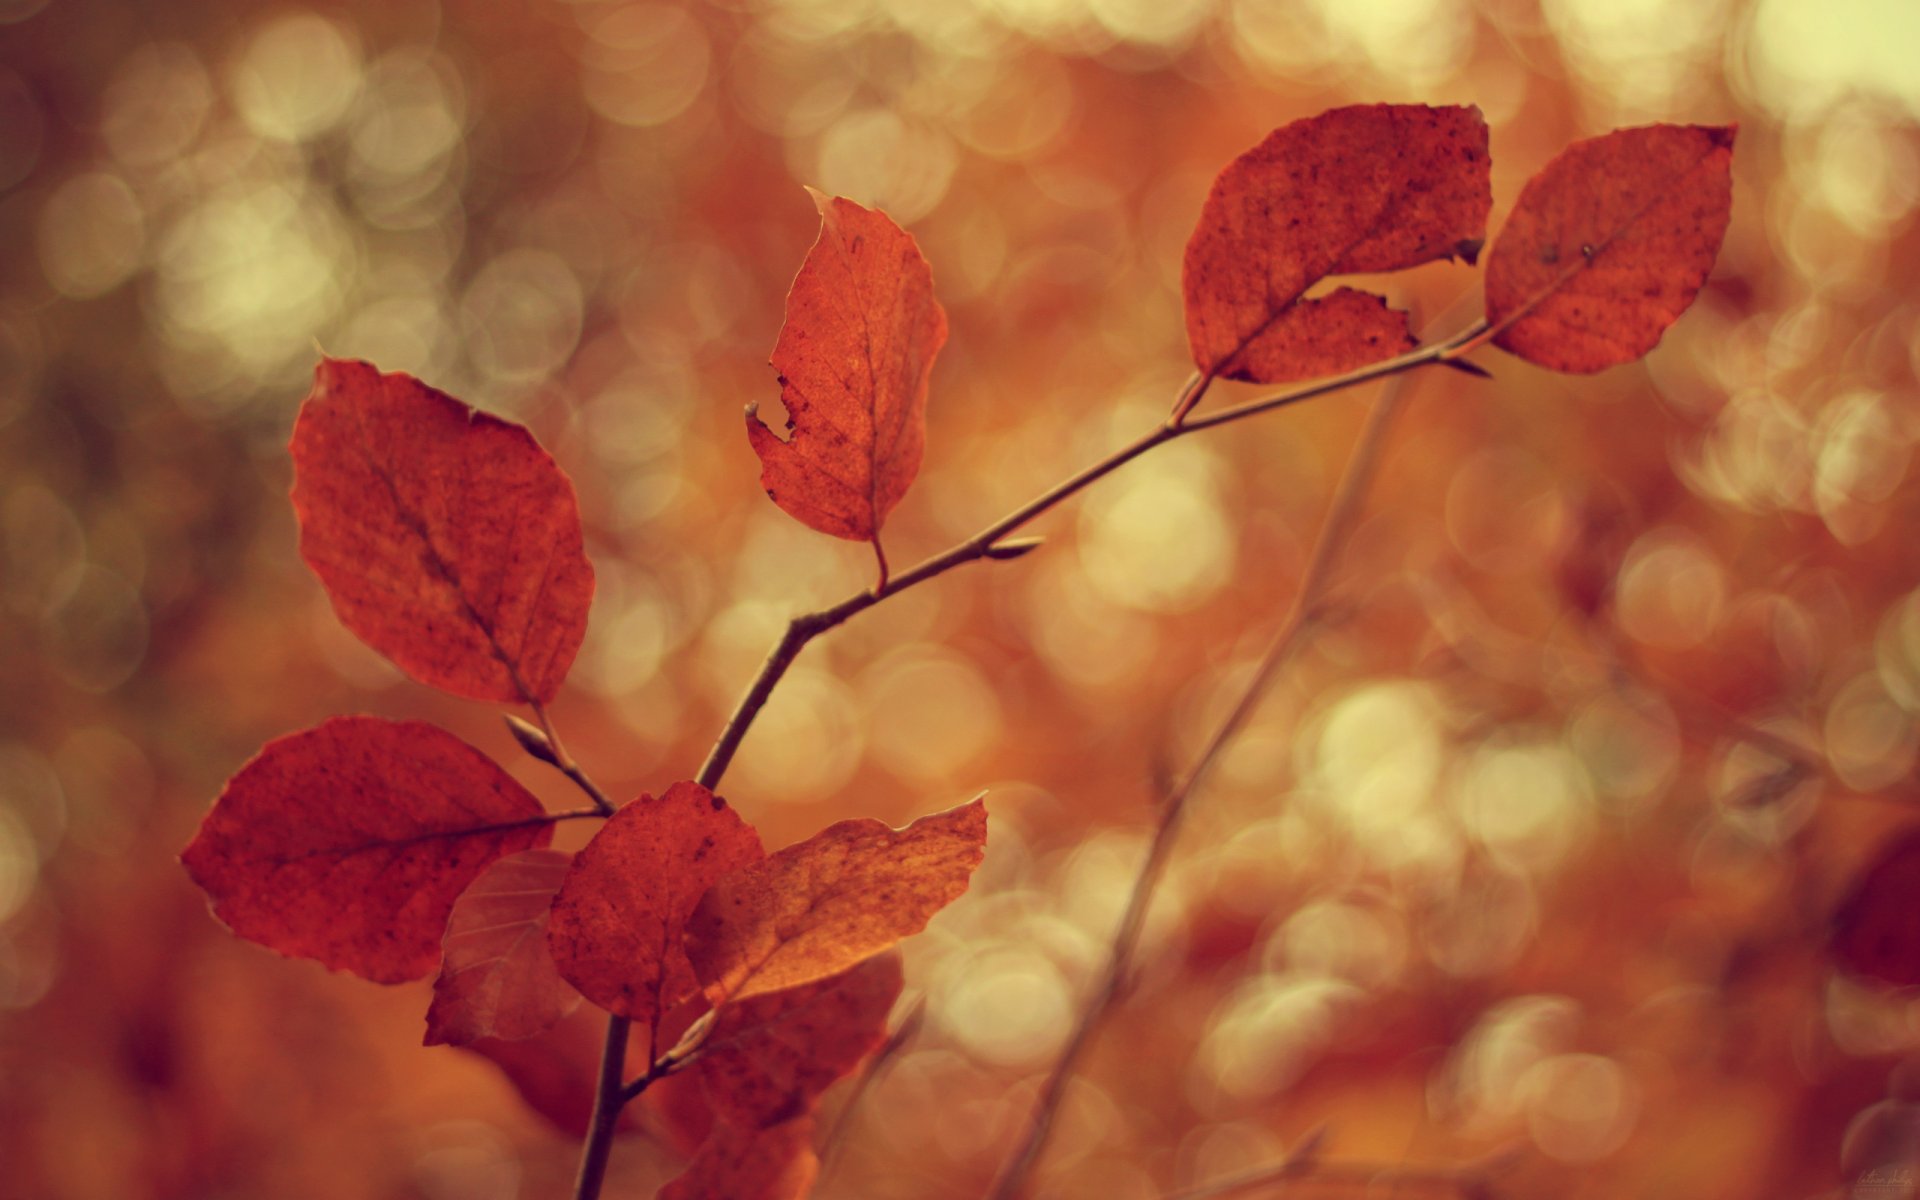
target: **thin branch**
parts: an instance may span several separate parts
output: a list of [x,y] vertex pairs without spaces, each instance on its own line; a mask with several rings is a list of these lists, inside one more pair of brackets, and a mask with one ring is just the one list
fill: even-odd
[[[1001,539],[1156,446],[1193,433],[1431,365],[1444,365],[1460,357],[1460,347],[1483,331],[1483,321],[1450,339],[1353,371],[1188,421],[1183,413],[1199,400],[1191,380],[1183,391],[1182,418],[1173,418],[1027,502],[967,539],[883,583],[829,607],[792,618],[728,719],[695,778],[701,786],[715,790],[752,724],[791,665],[809,642],[876,604],[970,561],[1023,554],[1032,546],[1023,546],[1015,554],[999,553]],[[654,1066],[632,1085],[622,1085],[619,1062],[607,1068],[616,1041],[623,1059],[628,1032],[626,1020],[616,1017],[610,1021],[594,1111],[574,1200],[597,1200],[618,1111],[657,1077]],[[1204,769],[1204,762],[1183,786],[1190,789]],[[1169,803],[1168,810],[1176,818],[1181,805]],[[1163,816],[1163,836],[1172,841]]]
[[1209,1183],[1162,1194],[1161,1200],[1214,1200],[1259,1187],[1296,1181],[1335,1186],[1444,1189],[1471,1196],[1487,1186],[1480,1171],[1442,1167],[1418,1168],[1382,1164],[1297,1162],[1290,1159]]
[[598,815],[611,816],[617,808],[568,753],[551,721],[545,706],[537,701],[528,700],[538,722],[539,732],[544,738],[552,756],[548,761],[565,775],[593,801]]
[[824,1138],[818,1155],[821,1162],[819,1175],[822,1179],[833,1169],[851,1123],[851,1119],[870,1088],[909,1041],[918,1033],[924,1017],[924,997],[917,997],[903,1018],[881,1047],[869,1057],[836,1116],[833,1124]]
[[993,1200],[1011,1200],[1019,1195],[1044,1149],[1068,1085],[1098,1025],[1122,992],[1149,906],[1192,795],[1255,710],[1277,674],[1321,617],[1326,586],[1339,551],[1343,548],[1378,463],[1385,436],[1401,405],[1401,388],[1391,385],[1374,405],[1331,502],[1291,609],[1228,716],[1215,730],[1191,769],[1170,788],[1147,856],[1112,941],[1107,968],[1041,1090],[1028,1124],[1026,1138],[1010,1157],[988,1195]]
[[[1427,366],[1448,364],[1459,357],[1458,348],[1484,330],[1484,322],[1477,323],[1453,337],[1359,369],[1199,417],[1171,419],[1017,508],[969,538],[893,577],[883,591],[867,590],[824,609],[794,618],[729,718],[698,777],[703,786],[714,788],[776,684],[808,642],[879,602],[966,563],[993,556],[1000,540],[1095,482],[1161,444],[1188,435]],[[1182,390],[1182,401],[1196,399],[1192,380]]]
[[623,1093],[622,1082],[630,1025],[626,1018],[610,1015],[601,1056],[593,1109],[582,1159],[574,1191],[574,1200],[597,1200],[603,1183],[612,1147],[612,1136],[622,1108],[627,1098]]

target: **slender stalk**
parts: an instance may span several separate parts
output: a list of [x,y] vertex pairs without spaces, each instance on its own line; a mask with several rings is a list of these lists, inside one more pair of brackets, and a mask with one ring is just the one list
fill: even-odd
[[1469,1195],[1485,1185],[1480,1173],[1443,1167],[1417,1168],[1379,1164],[1295,1162],[1288,1160],[1208,1183],[1163,1194],[1160,1200],[1214,1200],[1260,1187],[1297,1180],[1332,1186],[1446,1189]]
[[1021,1194],[1046,1145],[1065,1092],[1102,1018],[1118,999],[1126,983],[1144,921],[1192,795],[1263,699],[1272,681],[1322,615],[1327,582],[1375,472],[1385,436],[1400,406],[1400,389],[1390,386],[1372,409],[1331,502],[1292,607],[1228,716],[1214,731],[1192,767],[1170,788],[1147,856],[1111,944],[1106,970],[1042,1088],[1028,1123],[1026,1137],[1009,1158],[988,1194],[991,1200],[1012,1200]]
[[[866,590],[826,608],[794,618],[727,721],[698,777],[703,786],[714,787],[726,770],[750,726],[778,682],[807,643],[881,601],[964,564],[990,556],[999,541],[1098,480],[1158,446],[1185,436],[1426,366],[1446,364],[1458,357],[1456,347],[1477,336],[1485,326],[1480,321],[1454,337],[1348,373],[1197,417],[1183,415],[1177,424],[1171,419],[1025,503],[967,539],[891,578],[884,591]],[[1187,400],[1194,385],[1189,381],[1181,399]]]
[[540,732],[545,739],[552,755],[551,762],[592,800],[599,816],[611,816],[617,808],[568,753],[551,721],[545,706],[537,701],[528,700],[537,720]]
[[[1431,365],[1446,365],[1460,356],[1460,348],[1485,328],[1480,322],[1454,337],[1354,371],[1195,418],[1187,415],[1206,385],[1188,381],[1175,415],[1108,456],[1050,488],[963,541],[878,584],[831,606],[792,618],[728,718],[695,779],[709,790],[716,789],[752,724],[782,678],[808,643],[876,604],[968,562],[997,557],[998,542],[1022,526],[1158,445],[1197,432]],[[597,1200],[619,1108],[657,1078],[654,1068],[631,1085],[623,1085],[617,1063],[609,1075],[604,1054],[594,1111],[573,1200]],[[628,1031],[625,1020],[615,1017],[608,1023],[608,1049],[617,1041],[623,1058]],[[1180,805],[1168,804],[1176,822]],[[1198,782],[1197,771],[1185,786]]]
[[924,997],[918,997],[881,1047],[868,1058],[822,1142],[818,1156],[821,1163],[819,1178],[825,1178],[836,1164],[852,1119],[870,1088],[918,1031],[924,1018],[925,1008]]
[[602,1049],[594,1104],[584,1151],[574,1192],[575,1200],[595,1200],[600,1194],[611,1151],[614,1128],[626,1098],[623,1093],[623,1077],[630,1022],[623,1017],[610,1016]]

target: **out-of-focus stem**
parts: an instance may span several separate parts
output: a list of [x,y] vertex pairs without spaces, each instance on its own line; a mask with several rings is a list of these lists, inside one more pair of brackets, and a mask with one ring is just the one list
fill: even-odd
[[988,1193],[992,1200],[1012,1200],[1020,1195],[1046,1144],[1065,1091],[1098,1025],[1124,989],[1149,906],[1192,796],[1230,742],[1244,727],[1278,673],[1319,620],[1331,569],[1352,527],[1367,488],[1374,475],[1385,436],[1400,406],[1400,388],[1391,385],[1373,408],[1331,502],[1292,607],[1230,713],[1215,730],[1191,768],[1170,788],[1147,856],[1111,945],[1106,969],[1040,1091],[1023,1138]]

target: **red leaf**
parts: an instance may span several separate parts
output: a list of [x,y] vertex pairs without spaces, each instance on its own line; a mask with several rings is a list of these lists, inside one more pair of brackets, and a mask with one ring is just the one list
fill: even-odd
[[1837,964],[1849,973],[1899,986],[1920,985],[1920,829],[1911,829],[1891,842],[1859,877],[1835,915],[1830,945]]
[[898,831],[870,818],[842,821],[712,885],[687,925],[687,951],[698,974],[713,993],[737,1000],[808,983],[840,972],[921,930],[933,914],[962,894],[985,852],[986,813],[981,800],[921,819]]
[[1730,217],[1733,127],[1655,125],[1617,131],[1570,146],[1526,184],[1489,257],[1485,288],[1487,321],[1499,331],[1494,343],[1531,362],[1562,372],[1589,373],[1643,357],[1693,300],[1712,267]]
[[1325,277],[1362,272],[1392,271],[1455,256],[1475,260],[1491,205],[1487,128],[1477,108],[1367,104],[1337,109],[1281,127],[1225,168],[1215,181],[1186,250],[1182,284],[1192,360],[1203,375],[1268,383],[1339,373],[1413,347],[1406,316],[1372,295],[1343,288],[1320,300],[1301,302],[1305,291]]
[[947,335],[946,315],[933,296],[930,270],[913,239],[884,214],[810,190],[822,217],[821,229],[789,291],[784,322],[771,359],[779,375],[792,440],[782,441],[749,409],[746,422],[750,443],[763,462],[762,485],[782,509],[815,530],[851,540],[876,540],[886,518],[916,476],[923,456],[927,386],[932,364]]
[[422,977],[433,969],[454,899],[492,862],[509,853],[546,843],[552,827],[536,800],[486,756],[445,731],[423,722],[342,716],[269,743],[229,781],[181,859],[191,876],[212,900],[214,911],[236,934],[291,956],[309,958],[384,984]]
[[743,1131],[720,1121],[681,1176],[662,1187],[657,1200],[796,1200],[807,1195],[820,1166],[812,1145],[814,1121],[807,1115],[764,1130]]
[[689,915],[713,881],[765,857],[757,833],[717,796],[695,783],[682,782],[657,798],[643,795],[617,812],[576,856],[553,903],[548,939],[559,973],[596,1004],[656,1031],[666,1010],[700,989],[682,944],[682,931]]
[[296,474],[292,498],[300,526],[300,553],[320,578],[342,623],[417,681],[473,699],[546,702],[554,696],[582,643],[593,586],[593,570],[585,557],[577,501],[566,477],[523,427],[488,416],[403,374],[382,374],[365,362],[323,359],[296,423],[291,445]]
[[[600,1055],[607,1021],[602,1011],[581,1006],[554,1026],[527,1040],[482,1039],[456,1048],[483,1057],[498,1067],[529,1107],[566,1135],[578,1139],[588,1132],[598,1077]],[[616,1128],[636,1129],[642,1126],[643,1109],[631,1104],[621,1114]],[[623,1076],[632,1077],[647,1069],[639,1053],[645,1048],[630,1046]],[[657,1083],[648,1095],[667,1082]]]
[[442,965],[427,1018],[426,1044],[463,1044],[486,1038],[517,1040],[539,1035],[573,1010],[582,997],[557,973],[545,935],[552,901],[573,857],[566,852],[535,848],[493,862],[455,901],[443,940]]
[[885,1041],[887,1017],[903,985],[898,955],[884,954],[825,980],[728,1004],[719,1011],[695,1064],[715,1113],[738,1126],[764,1128],[810,1112],[821,1094]]

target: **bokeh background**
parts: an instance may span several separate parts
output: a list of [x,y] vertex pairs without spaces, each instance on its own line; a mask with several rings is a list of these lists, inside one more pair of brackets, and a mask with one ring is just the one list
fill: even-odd
[[[1433,1166],[1501,1154],[1500,1196],[1854,1195],[1866,1130],[1920,1130],[1895,1074],[1920,1041],[1916,997],[1839,976],[1824,949],[1828,916],[1875,845],[1915,818],[1920,668],[1914,204],[1920,199],[1920,10],[1906,0],[782,0],[251,4],[230,0],[0,0],[0,1194],[25,1198],[530,1198],[564,1196],[576,1153],[483,1058],[420,1046],[427,985],[383,989],[232,940],[174,861],[224,779],[266,739],[351,710],[435,719],[492,753],[555,805],[575,803],[559,778],[517,752],[493,711],[414,687],[340,628],[296,554],[284,443],[319,347],[405,371],[533,427],[577,482],[600,580],[589,639],[555,715],[579,759],[620,796],[688,777],[787,616],[868,584],[865,548],[811,534],[765,501],[739,412],[778,397],[765,358],[815,220],[802,183],[881,205],[922,240],[954,333],[934,375],[926,470],[887,531],[897,565],[940,549],[1159,420],[1185,375],[1179,255],[1213,173],[1275,125],[1356,100],[1478,103],[1492,127],[1497,223],[1524,180],[1567,142],[1625,123],[1739,121],[1734,220],[1714,278],[1647,363],[1568,379],[1486,352],[1496,380],[1421,376],[1340,574],[1340,622],[1314,639],[1200,798],[1150,922],[1140,978],[1076,1084],[1039,1180],[1045,1196],[1137,1200],[1274,1160],[1317,1127],[1328,1159]],[[779,845],[850,814],[902,820],[990,789],[992,844],[973,891],[909,948],[925,1023],[847,1118],[820,1196],[978,1196],[1090,985],[1152,828],[1157,781],[1189,760],[1287,605],[1362,408],[1349,394],[1161,449],[1034,526],[1048,545],[1018,562],[974,565],[886,604],[808,650],[752,733],[722,790]],[[1445,264],[1380,281],[1442,333],[1473,318],[1478,274]],[[676,1160],[659,1138],[623,1141],[610,1194],[647,1196]],[[1821,769],[1783,785],[1766,733],[1808,748]]]

